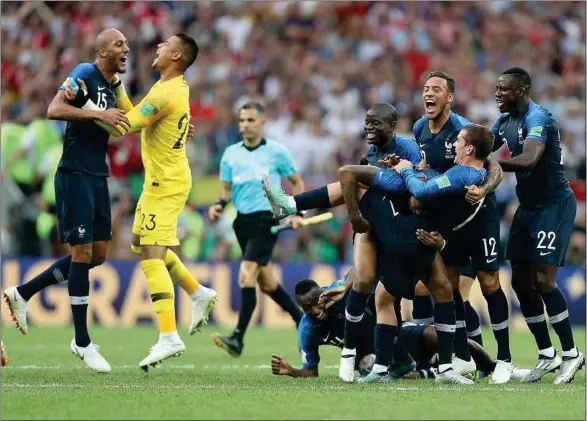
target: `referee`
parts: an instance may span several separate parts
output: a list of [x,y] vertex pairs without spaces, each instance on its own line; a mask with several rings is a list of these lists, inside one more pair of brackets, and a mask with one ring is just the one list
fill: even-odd
[[[214,343],[235,357],[241,356],[243,348],[243,339],[256,305],[256,284],[290,315],[298,325],[302,315],[300,310],[275,279],[269,262],[278,236],[270,232],[271,227],[277,223],[270,210],[270,205],[262,190],[261,178],[267,174],[273,184],[280,185],[282,176],[288,178],[292,184],[294,195],[304,191],[304,183],[294,164],[289,152],[282,144],[263,138],[264,118],[264,107],[256,102],[248,102],[239,109],[239,128],[244,140],[228,147],[223,154],[220,165],[220,179],[222,183],[222,189],[219,200],[209,210],[209,217],[213,222],[219,218],[228,202],[232,199],[238,212],[233,227],[243,254],[238,281],[241,288],[241,304],[237,326],[230,336],[211,335]],[[299,217],[294,215],[294,227],[299,227]]]

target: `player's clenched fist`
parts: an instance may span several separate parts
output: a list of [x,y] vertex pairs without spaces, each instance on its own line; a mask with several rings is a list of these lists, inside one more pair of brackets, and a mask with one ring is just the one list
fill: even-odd
[[272,373],[275,375],[288,375],[291,373],[292,369],[291,365],[282,357],[276,354],[272,354],[272,359],[271,363]]
[[219,204],[214,204],[216,205],[211,206],[208,211],[208,215],[210,220],[215,221],[219,219],[223,211],[223,207]]

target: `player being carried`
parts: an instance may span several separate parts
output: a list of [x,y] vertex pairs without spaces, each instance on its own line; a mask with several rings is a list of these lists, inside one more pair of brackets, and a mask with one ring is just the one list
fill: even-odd
[[[495,96],[501,115],[491,129],[498,142],[493,146],[496,150],[505,145],[512,154],[511,158],[498,161],[504,171],[515,172],[517,180],[516,192],[520,203],[510,229],[506,256],[512,267],[512,284],[527,324],[534,336],[539,350],[538,361],[535,367],[525,380],[531,383],[560,367],[560,374],[555,378],[554,384],[570,383],[585,362],[585,358],[575,345],[565,297],[556,284],[557,267],[563,266],[576,215],[577,204],[566,175],[560,143],[560,133],[557,123],[547,109],[530,99],[531,79],[527,71],[520,68],[510,68],[497,79]],[[560,340],[562,348],[562,360],[553,347],[549,335],[544,313],[545,306],[553,327]],[[481,198],[487,193],[482,190],[474,192]]]
[[[177,332],[174,307],[175,301],[171,275],[175,275],[191,286],[189,293],[199,313],[197,320],[193,320],[190,333],[194,333],[207,319],[216,299],[216,292],[198,284],[176,255],[168,248],[179,245],[177,237],[177,220],[186,203],[192,184],[191,172],[185,150],[185,146],[190,118],[189,107],[189,88],[184,78],[184,73],[195,60],[198,53],[198,47],[195,41],[187,35],[181,33],[171,37],[159,45],[152,67],[160,73],[160,79],[139,104],[128,111],[126,115],[130,123],[130,129],[120,125],[107,128],[114,136],[141,131],[141,152],[145,173],[143,191],[137,205],[133,227],[133,251],[142,253],[140,265],[146,275],[160,330],[159,340],[151,349],[148,355],[138,365],[145,370],[172,356],[180,355],[186,348]],[[130,100],[124,108],[130,108]],[[94,107],[89,100],[87,106]]]

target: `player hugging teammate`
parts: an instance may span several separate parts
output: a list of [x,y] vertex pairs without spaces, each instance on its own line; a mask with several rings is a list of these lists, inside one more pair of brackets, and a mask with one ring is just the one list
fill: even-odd
[[[533,382],[560,368],[555,384],[570,382],[584,363],[584,356],[574,345],[566,301],[555,283],[557,266],[562,266],[576,210],[575,200],[566,178],[561,154],[558,127],[547,110],[529,99],[530,77],[523,69],[514,68],[504,72],[497,82],[496,99],[502,113],[492,130],[471,123],[450,110],[455,88],[454,79],[442,72],[429,73],[423,92],[425,115],[414,125],[414,133],[423,158],[418,168],[413,167],[419,160],[399,160],[403,151],[381,161],[388,169],[357,166],[344,167],[340,171],[340,181],[290,198],[267,183],[264,187],[276,217],[281,218],[301,210],[334,207],[346,202],[353,230],[371,234],[378,253],[387,257],[375,263],[377,278],[380,282],[375,291],[377,318],[374,339],[376,358],[372,371],[360,381],[387,381],[392,378],[395,340],[401,323],[390,309],[397,298],[412,298],[415,282],[425,279],[436,303],[432,315],[438,338],[439,355],[455,352],[456,357],[440,363],[437,381],[471,383],[477,369],[467,338],[464,304],[459,289],[460,272],[465,265],[472,264],[488,304],[492,327],[498,346],[497,360],[492,368],[491,383],[501,384],[520,377],[512,362],[509,344],[508,305],[498,278],[499,217],[493,192],[502,179],[501,171],[515,171],[518,179],[517,193],[521,203],[511,229],[507,257],[512,262],[513,276],[512,280],[522,311],[539,347],[539,363],[521,377],[522,381]],[[355,253],[353,280],[345,284],[353,287],[346,302],[345,321],[358,325],[364,316],[366,296],[363,288],[354,288],[361,283],[360,268],[370,261]],[[394,125],[393,120],[380,115],[389,105],[376,104],[368,112],[365,122],[367,141],[373,140],[379,131],[390,132],[386,125]],[[354,381],[356,347],[346,347],[350,330],[346,329],[338,376],[344,381]],[[419,273],[416,267],[423,260],[415,256],[426,251],[415,246],[416,239],[431,249],[438,248],[442,257],[429,262],[427,273]],[[563,348],[563,358],[559,357],[551,344],[543,312],[544,304]],[[513,153],[512,159],[497,162],[491,153],[502,145],[503,140]],[[411,194],[407,209],[388,195]],[[425,217],[422,223],[408,224],[410,214]],[[280,375],[281,360],[274,358],[274,373]],[[352,296],[363,295],[355,308]],[[370,198],[378,196],[388,209]],[[448,337],[445,345],[440,344],[443,335]]]

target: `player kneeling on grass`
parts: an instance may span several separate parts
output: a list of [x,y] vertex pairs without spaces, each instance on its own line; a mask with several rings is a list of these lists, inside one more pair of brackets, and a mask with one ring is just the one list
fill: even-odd
[[[304,312],[298,327],[298,338],[302,355],[302,368],[294,368],[281,356],[273,354],[272,359],[272,370],[275,375],[288,375],[294,377],[318,377],[319,347],[323,345],[332,345],[342,348],[344,344],[345,312],[346,300],[351,285],[352,269],[347,276],[331,284],[325,288],[321,288],[314,280],[305,279],[298,282],[295,289],[296,300]],[[357,342],[357,355],[355,368],[362,372],[367,372],[375,362],[374,349],[374,336],[375,320],[374,309],[367,308],[361,322],[360,336]],[[338,290],[342,296],[336,301],[328,301],[321,299],[323,292],[329,290]]]

